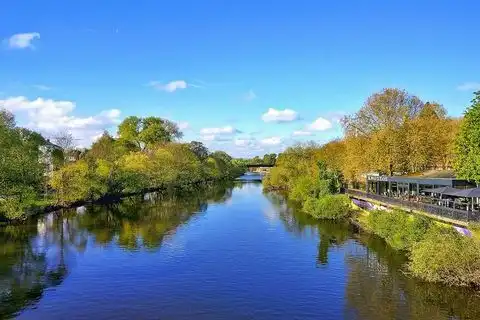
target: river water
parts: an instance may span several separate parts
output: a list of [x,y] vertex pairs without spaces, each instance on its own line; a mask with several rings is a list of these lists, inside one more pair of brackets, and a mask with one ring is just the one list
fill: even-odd
[[3,227],[0,232],[0,318],[17,317],[21,319],[480,319],[480,297],[472,291],[422,283],[403,273],[406,257],[388,248],[382,240],[357,231],[346,222],[340,223],[313,221],[290,205],[279,194],[263,193],[260,182],[245,181],[181,195],[152,194],[124,199],[120,204],[93,205],[51,214],[34,219],[24,225]]

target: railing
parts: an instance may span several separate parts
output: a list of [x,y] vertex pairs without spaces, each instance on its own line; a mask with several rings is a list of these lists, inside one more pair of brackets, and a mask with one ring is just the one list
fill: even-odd
[[345,193],[351,196],[375,200],[383,203],[402,207],[411,210],[423,211],[438,216],[461,221],[480,221],[480,212],[468,210],[461,210],[453,208],[420,202],[416,202],[369,193],[363,191],[351,189],[346,189]]

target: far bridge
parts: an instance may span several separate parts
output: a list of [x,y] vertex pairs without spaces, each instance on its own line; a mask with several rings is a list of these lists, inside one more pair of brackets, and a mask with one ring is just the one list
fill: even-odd
[[270,171],[270,167],[271,168],[275,166],[271,164],[249,164],[248,166],[247,164],[247,169],[249,172],[253,172],[266,173]]

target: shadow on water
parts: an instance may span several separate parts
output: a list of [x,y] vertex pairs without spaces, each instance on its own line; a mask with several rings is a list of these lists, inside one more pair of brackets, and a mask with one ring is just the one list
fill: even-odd
[[69,269],[74,266],[76,256],[86,250],[87,245],[104,246],[115,244],[127,250],[145,250],[154,251],[160,248],[165,237],[174,233],[176,228],[188,221],[193,217],[206,211],[210,203],[223,203],[231,197],[234,184],[228,183],[190,192],[172,194],[164,193],[151,193],[123,199],[117,203],[102,205],[95,205],[59,211],[34,219],[22,225],[10,225],[0,229],[0,319],[12,317],[25,308],[38,302],[46,289],[60,285],[69,273]]
[[302,212],[297,205],[286,200],[283,196],[276,193],[265,193],[265,195],[278,211],[279,217],[289,231],[298,235],[309,234],[317,234],[319,241],[318,246],[317,265],[327,265],[329,261],[328,256],[337,250],[343,252],[348,271],[345,292],[345,310],[344,318],[351,319],[480,319],[480,293],[468,288],[455,288],[442,285],[422,282],[409,276],[406,270],[407,256],[403,253],[393,250],[380,238],[360,231],[346,221],[339,222],[314,220]]

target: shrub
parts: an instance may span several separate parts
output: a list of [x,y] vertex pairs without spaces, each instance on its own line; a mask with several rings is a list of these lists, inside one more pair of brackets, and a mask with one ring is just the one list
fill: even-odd
[[35,201],[36,195],[35,191],[30,188],[24,188],[21,192],[20,196],[12,196],[5,198],[0,197],[0,221],[5,220],[10,220],[21,219],[26,217],[26,211],[32,206]]
[[480,244],[478,240],[461,235],[450,228],[432,227],[426,234],[423,240],[413,246],[410,256],[409,270],[416,276],[426,281],[435,282],[443,282],[449,285],[455,285],[464,286],[471,285],[480,286]]
[[315,198],[311,197],[306,200],[304,204],[303,209],[305,212],[318,219],[339,219],[347,217],[351,211],[351,201],[347,196],[343,195],[326,195],[319,198]]
[[314,177],[310,176],[304,176],[295,180],[290,188],[289,198],[294,201],[303,202],[310,198],[317,198],[321,197],[330,193],[329,189],[329,185],[328,181],[318,179]]
[[89,169],[88,165],[85,161],[81,160],[70,164],[69,164],[54,172],[50,180],[50,184],[56,191],[57,203],[64,205],[73,203],[80,200],[89,198],[90,192]]
[[374,233],[385,239],[388,244],[394,248],[400,250],[405,250],[409,249],[417,242],[423,239],[425,232],[431,227],[431,221],[427,218],[419,216],[414,216],[400,210],[387,211],[381,210],[371,211],[367,219],[368,226],[371,230]]

